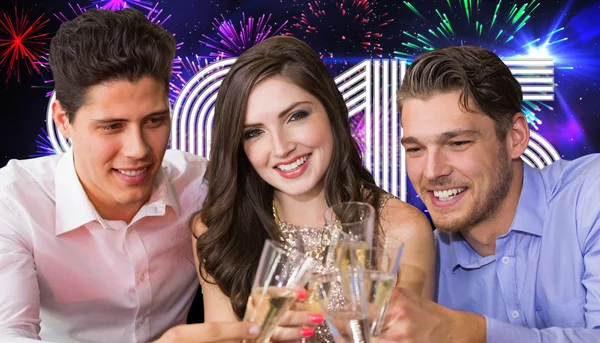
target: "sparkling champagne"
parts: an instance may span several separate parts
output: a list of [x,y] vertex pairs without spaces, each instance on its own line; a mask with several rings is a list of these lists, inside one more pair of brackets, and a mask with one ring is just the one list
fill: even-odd
[[297,296],[297,290],[283,287],[268,287],[267,289],[261,288],[257,288],[253,289],[248,301],[245,319],[243,320],[262,326],[261,334],[255,340],[248,340],[245,342],[260,343],[265,343],[269,342],[271,335],[281,319],[283,315],[293,304]]
[[338,267],[343,270],[347,267],[352,265],[352,260],[358,265],[354,265],[357,266],[366,267],[368,259],[368,254],[370,247],[367,242],[359,241],[353,241],[338,245],[336,248],[336,259]]
[[369,310],[369,315],[370,333],[375,336],[378,336],[383,320],[395,281],[395,276],[384,273],[370,270],[365,272],[365,287]]

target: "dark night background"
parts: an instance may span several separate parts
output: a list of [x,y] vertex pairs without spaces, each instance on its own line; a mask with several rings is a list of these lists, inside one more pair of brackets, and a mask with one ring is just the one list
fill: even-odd
[[[277,34],[288,34],[304,40],[321,55],[334,76],[365,58],[389,58],[410,59],[424,51],[424,47],[436,48],[449,45],[472,44],[489,48],[502,57],[524,56],[534,53],[554,58],[555,101],[529,104],[529,108],[539,121],[530,126],[553,144],[563,158],[572,159],[585,154],[600,152],[600,136],[596,133],[600,123],[600,23],[600,1],[588,1],[428,0],[415,1],[351,0],[326,1],[282,0],[269,1],[195,0],[127,1],[127,6],[137,9],[158,21],[182,44],[176,54],[182,59],[179,76],[173,78],[174,91],[195,74],[193,68],[214,61],[216,55],[237,56],[244,48],[232,48],[213,42],[220,40],[219,35],[227,34],[222,23],[230,20],[237,32],[241,29],[240,21],[271,15],[265,26],[271,26],[270,34],[281,28]],[[49,40],[64,19],[72,19],[85,8],[98,7],[122,8],[124,1],[47,1],[43,2],[0,0],[0,37],[0,168],[11,159],[22,159],[45,154],[43,141],[48,100],[47,93],[52,90],[51,76],[44,63]],[[26,48],[37,47],[41,51],[33,53],[33,59],[41,63],[30,64],[23,56],[16,56],[16,65],[11,66],[10,61],[14,54],[10,47],[16,41],[9,24],[23,19],[27,15],[23,27],[31,26],[38,17],[43,25],[22,39]],[[446,17],[448,29],[438,29]]]

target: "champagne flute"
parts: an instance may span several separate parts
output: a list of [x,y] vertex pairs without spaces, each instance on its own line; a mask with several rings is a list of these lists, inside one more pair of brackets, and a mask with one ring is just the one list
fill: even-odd
[[319,276],[320,294],[319,300],[322,306],[325,310],[325,317],[336,343],[370,343],[370,338],[366,298],[364,287],[364,270],[360,267],[347,266],[343,268],[337,268],[329,271],[325,274]]
[[350,244],[342,250],[346,251],[346,255],[338,253],[338,259],[337,263],[341,269],[351,265],[349,252],[352,251],[364,262],[365,258],[365,251],[371,248],[373,243],[373,238],[375,215],[375,209],[370,204],[359,202],[347,202],[334,205],[328,208],[325,212],[324,217],[327,225],[337,227],[349,236]]
[[361,241],[367,243],[368,247],[372,246],[375,216],[375,208],[369,204],[360,202],[345,202],[330,206],[326,211],[324,215],[326,224],[332,226],[338,227],[344,232],[350,236],[350,240],[355,241]]
[[[304,303],[306,310],[314,314],[324,314],[324,309],[321,308],[319,298],[320,287],[318,278],[322,275],[336,267],[337,255],[337,247],[343,242],[347,240],[349,236],[336,227],[330,226],[325,226],[321,227],[302,227],[289,234],[287,238],[294,248],[315,260],[318,263],[313,271],[313,276],[308,283],[307,288],[308,297]],[[315,333],[312,337],[302,339],[302,343],[313,343],[334,340],[326,323],[322,323],[315,328]]]
[[268,343],[274,331],[283,315],[293,304],[297,297],[299,289],[303,288],[311,277],[316,264],[314,260],[295,250],[285,249],[272,241],[266,239],[261,255],[258,268],[254,280],[245,315],[243,320],[258,325],[262,327],[261,334],[255,339],[245,341],[255,343]]
[[397,283],[397,279],[400,261],[404,247],[402,242],[391,237],[384,237],[381,243],[374,247],[358,253],[352,250],[350,251],[352,263],[352,266],[360,266],[365,268],[365,292],[369,309],[368,312],[369,325],[372,341],[376,341],[381,331],[383,321],[391,296],[392,290]]

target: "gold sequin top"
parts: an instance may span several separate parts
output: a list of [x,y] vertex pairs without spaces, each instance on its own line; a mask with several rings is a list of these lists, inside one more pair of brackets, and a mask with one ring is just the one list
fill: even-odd
[[[330,243],[325,238],[327,230],[325,227],[313,227],[299,226],[288,223],[280,219],[274,205],[272,208],[275,222],[279,228],[281,235],[286,247],[305,251],[311,258],[319,259],[326,249],[325,244]],[[311,337],[303,340],[303,342],[310,343],[335,343],[334,339],[326,323],[324,322],[315,328],[315,334]],[[397,198],[391,194],[387,193],[382,196],[380,204],[379,211],[381,211],[389,199]],[[340,299],[329,299],[329,306],[341,306],[343,299],[340,294]],[[302,242],[303,246],[301,250],[297,246],[298,242]],[[323,268],[320,264],[317,268]]]

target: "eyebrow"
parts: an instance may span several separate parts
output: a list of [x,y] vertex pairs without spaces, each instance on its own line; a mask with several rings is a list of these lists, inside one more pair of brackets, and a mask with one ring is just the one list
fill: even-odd
[[[313,104],[309,101],[299,101],[293,103],[285,109],[280,112],[277,117],[278,119],[283,117],[293,109],[298,106],[302,104]],[[255,123],[244,124],[244,128],[253,127],[258,127],[262,125],[263,124]]]
[[[120,118],[108,118],[106,119],[95,119],[91,120],[95,123],[100,124],[113,123],[122,122],[126,122],[130,121],[128,119]],[[146,115],[141,119],[146,119],[150,117],[161,115],[166,115],[170,114],[170,110],[168,109],[163,109],[165,110],[156,111]]]
[[[457,137],[470,136],[479,136],[480,132],[476,130],[464,129],[454,130],[445,132],[436,136],[435,141],[439,143],[443,143],[448,141]],[[414,137],[404,137],[400,140],[402,144],[418,144],[420,143],[418,139]]]

